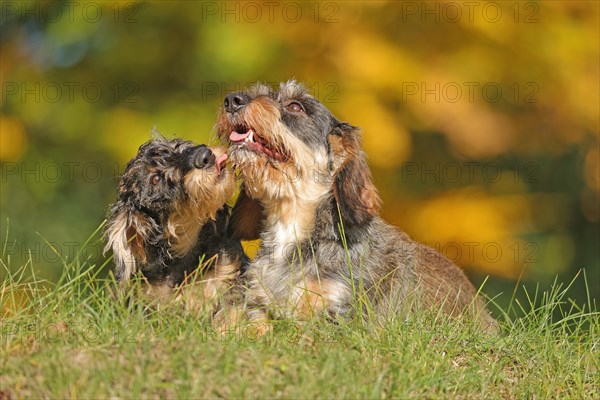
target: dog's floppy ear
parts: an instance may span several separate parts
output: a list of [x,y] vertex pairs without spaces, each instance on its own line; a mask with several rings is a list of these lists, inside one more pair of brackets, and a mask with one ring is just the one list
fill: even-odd
[[237,240],[255,240],[259,238],[265,216],[263,207],[259,201],[251,198],[247,194],[244,185],[233,208],[229,228],[229,235]]
[[109,215],[104,234],[107,243],[104,249],[104,253],[112,248],[115,267],[115,275],[119,282],[127,281],[136,271],[136,260],[145,261],[146,257],[144,242],[148,227],[144,217],[134,210],[128,209],[120,202],[114,205]]
[[358,128],[346,123],[339,123],[331,132],[328,137],[330,152],[334,173],[333,192],[341,213],[342,221],[347,225],[360,225],[370,222],[372,218],[378,214],[380,209],[380,200],[364,155],[360,147],[360,136]]

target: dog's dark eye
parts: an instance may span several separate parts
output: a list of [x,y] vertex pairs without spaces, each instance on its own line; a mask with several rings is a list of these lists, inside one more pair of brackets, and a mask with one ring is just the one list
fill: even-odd
[[162,179],[162,177],[158,174],[156,174],[152,176],[151,181],[153,185],[156,185],[160,183]]
[[303,107],[300,103],[293,101],[286,106],[286,109],[291,112],[296,113],[304,112],[304,108]]

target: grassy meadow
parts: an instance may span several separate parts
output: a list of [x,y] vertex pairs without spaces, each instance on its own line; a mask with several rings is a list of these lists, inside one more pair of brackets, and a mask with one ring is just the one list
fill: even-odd
[[[416,398],[598,398],[600,394],[600,320],[594,299],[588,298],[588,304],[575,304],[569,300],[570,285],[556,282],[550,289],[517,294],[525,289],[516,287],[508,308],[502,310],[491,301],[490,307],[502,326],[501,335],[488,335],[466,322],[449,319],[436,312],[422,313],[382,324],[367,320],[354,320],[335,324],[316,320],[300,324],[290,321],[277,321],[272,332],[259,339],[251,328],[229,333],[214,331],[207,316],[187,313],[177,305],[152,306],[142,301],[121,301],[111,295],[110,259],[103,265],[92,265],[82,260],[65,262],[62,275],[56,283],[37,278],[31,262],[19,269],[10,269],[10,259],[3,251],[2,264],[6,277],[1,285],[0,398]],[[581,273],[576,279],[587,279]]]

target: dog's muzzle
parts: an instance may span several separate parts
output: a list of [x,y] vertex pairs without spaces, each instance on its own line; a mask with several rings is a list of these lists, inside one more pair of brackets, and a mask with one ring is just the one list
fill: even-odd
[[197,169],[207,169],[216,167],[218,173],[225,168],[225,164],[227,159],[227,154],[223,153],[218,158],[214,153],[209,147],[201,145],[194,148],[189,160],[193,167]]
[[243,108],[250,103],[250,98],[247,94],[240,92],[234,92],[236,93],[231,93],[225,96],[224,102],[224,106],[226,111],[231,114],[235,113]]

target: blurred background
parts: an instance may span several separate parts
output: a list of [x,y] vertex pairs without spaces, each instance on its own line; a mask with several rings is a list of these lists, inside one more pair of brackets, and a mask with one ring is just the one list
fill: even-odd
[[[2,1],[0,29],[2,107],[0,115],[1,229],[2,259],[15,269],[31,260],[38,276],[55,280],[66,262],[78,255],[95,263],[103,260],[101,242],[96,235],[82,251],[83,245],[104,219],[108,204],[114,201],[118,175],[154,126],[164,134],[214,144],[213,123],[224,94],[256,81],[274,83],[296,77],[339,118],[363,128],[363,144],[384,202],[383,217],[453,259],[477,282],[490,275],[485,291],[492,295],[503,291],[508,298],[520,275],[522,284],[548,287],[555,277],[567,282],[585,268],[592,297],[600,297],[599,218],[600,164],[599,141],[599,3],[586,1],[461,2],[381,1],[321,2],[40,2]],[[582,278],[577,280],[573,296],[586,299]]]

